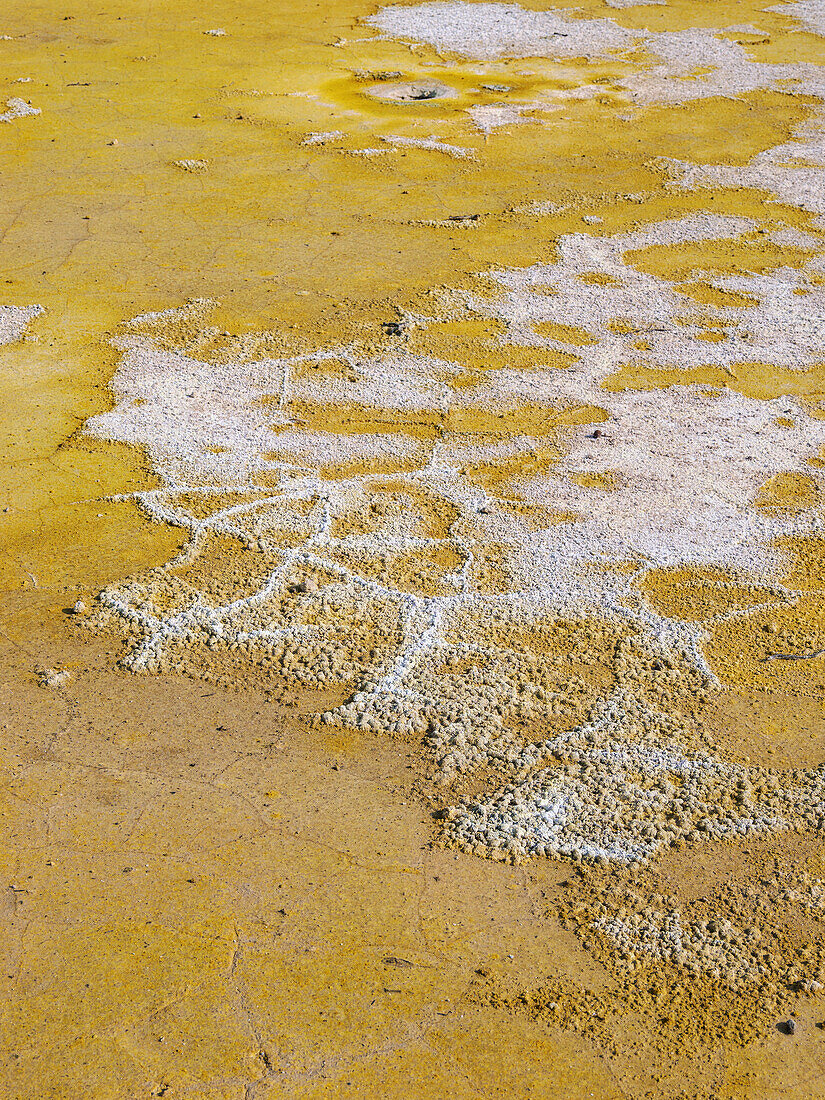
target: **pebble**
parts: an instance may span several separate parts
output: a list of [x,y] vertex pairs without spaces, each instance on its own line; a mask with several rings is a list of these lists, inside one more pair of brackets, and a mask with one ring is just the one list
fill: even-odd
[[72,677],[70,671],[63,669],[42,668],[37,670],[38,679],[41,686],[46,687],[61,687],[70,681]]

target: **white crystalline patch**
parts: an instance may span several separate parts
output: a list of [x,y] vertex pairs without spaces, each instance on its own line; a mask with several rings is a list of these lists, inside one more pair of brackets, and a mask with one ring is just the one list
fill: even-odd
[[[679,31],[647,34],[640,43],[660,63],[621,81],[638,102],[653,103],[679,102],[722,95],[736,96],[774,86],[778,80],[793,80],[807,83],[812,79],[822,84],[821,70],[813,66],[768,64],[753,61],[743,46],[718,36],[718,31],[703,29],[687,29]],[[710,69],[694,76],[696,69]]]
[[[686,562],[724,564],[746,570],[763,558],[767,539],[783,530],[781,523],[755,513],[752,507],[758,488],[774,475],[784,471],[812,472],[805,459],[814,458],[825,443],[825,422],[808,417],[788,398],[760,402],[731,392],[676,386],[666,390],[603,395],[600,402],[611,418],[599,426],[605,435],[592,441],[592,429],[578,429],[573,447],[554,471],[556,479],[532,483],[530,497],[553,508],[578,512],[584,553],[592,559],[602,554],[608,561],[640,557],[659,566]],[[567,475],[609,473],[619,482],[615,489],[587,490],[567,479]],[[551,529],[546,536],[548,550],[564,555],[566,535]],[[794,417],[794,428],[777,426],[776,417]]]
[[174,307],[163,310],[146,312],[138,315],[126,322],[123,327],[128,331],[137,331],[147,325],[151,326],[173,320],[185,320],[194,315],[199,311],[203,313],[214,307],[215,303],[210,299],[191,299],[184,307]]
[[825,37],[825,3],[821,0],[783,0],[783,2],[775,6],[766,8],[767,12],[774,12],[791,17],[800,21],[806,29]]
[[335,130],[336,131],[316,132],[312,132],[306,135],[301,142],[301,146],[308,146],[325,145],[333,142],[343,137],[343,131]]
[[[169,481],[193,480],[236,485],[252,479],[257,471],[277,468],[292,455],[296,463],[315,467],[332,462],[416,457],[421,448],[405,436],[361,434],[341,436],[301,430],[280,407],[291,364],[283,360],[263,360],[252,363],[210,364],[156,348],[148,338],[129,337],[119,342],[125,353],[111,384],[117,403],[112,410],[90,418],[86,426],[91,435],[147,447],[154,467]],[[383,397],[393,409],[403,402],[403,393],[395,392],[395,381],[406,373],[402,364],[376,367],[364,389],[365,403],[380,404]],[[345,392],[331,380],[315,384],[296,382],[291,395],[319,401],[342,399]],[[430,407],[413,383],[407,391],[412,407]],[[145,314],[143,322],[161,319],[165,314]],[[441,386],[427,378],[428,386]]]
[[805,232],[789,227],[771,232],[767,239],[782,247],[798,248],[803,250],[820,252],[825,251],[825,241],[821,238]]
[[[663,160],[671,168],[678,184],[687,189],[706,187],[752,188],[772,192],[781,201],[820,215],[819,224],[825,226],[825,191],[823,171],[825,164],[825,113],[820,112],[813,118],[805,121],[797,128],[792,139],[757,154],[748,164],[743,166],[717,165],[697,165],[674,160]],[[824,96],[820,85],[811,92]]]
[[30,322],[44,312],[43,307],[35,305],[30,307],[7,306],[0,306],[0,345],[10,343],[21,338]]
[[156,350],[148,340],[129,338],[120,344],[126,352],[111,383],[117,402],[114,409],[89,419],[86,429],[93,435],[147,447],[154,467],[170,480],[200,476],[228,483],[244,482],[265,465],[264,456],[272,449],[276,436],[269,424],[279,416],[260,401],[263,397],[277,392],[283,372],[273,360],[227,366],[207,365],[182,355]]
[[718,35],[724,34],[725,27],[718,30],[698,29],[650,34],[640,43],[651,55],[659,60],[659,64],[629,76],[621,82],[637,102],[647,104],[675,103],[719,96],[737,97],[751,92],[781,86],[784,91],[823,97],[825,93],[822,68],[811,64],[773,64],[754,61],[743,46]]
[[[677,244],[681,241],[734,237],[755,227],[749,220],[701,215],[610,238],[573,234],[558,240],[559,262],[493,274],[511,295],[496,305],[497,314],[526,342],[535,343],[534,325],[547,321],[586,329],[598,344],[585,352],[558,340],[544,340],[545,344],[585,356],[588,383],[596,384],[620,364],[639,363],[663,368],[713,366],[729,371],[742,362],[764,361],[800,371],[819,361],[825,341],[825,290],[808,277],[807,270],[780,268],[767,275],[725,276],[699,271],[694,276],[720,290],[734,291],[756,301],[750,308],[700,306],[676,285],[632,267],[627,254],[655,245]],[[582,391],[584,366],[569,373],[549,375],[545,383],[560,397]],[[553,296],[525,295],[525,291],[546,286],[556,291]],[[611,285],[596,285],[581,280],[584,275],[607,277]],[[628,334],[618,334],[610,329],[616,320],[627,322]],[[703,339],[709,332],[724,337],[719,343]],[[642,339],[646,346],[642,351],[633,346]]]
[[[609,56],[621,50],[641,47],[652,56],[655,64],[629,62],[636,70],[620,82],[638,103],[672,103],[716,96],[733,96],[775,86],[780,82],[793,82],[793,91],[823,95],[822,69],[811,64],[772,64],[754,61],[743,46],[720,36],[736,27],[702,28],[668,32],[630,31],[610,19],[579,19],[564,13],[531,11],[516,4],[464,2],[460,0],[441,0],[417,5],[384,7],[366,21],[386,34],[411,39],[483,61],[504,57],[595,58]],[[624,0],[614,0],[613,7],[632,6]]]
[[490,133],[495,129],[509,125],[522,124],[529,120],[523,117],[524,112],[533,110],[536,105],[501,105],[490,104],[486,105],[476,105],[468,108],[467,112],[477,129],[486,134]]
[[[623,863],[646,859],[667,843],[660,825],[663,809],[673,806],[677,790],[684,804],[691,804],[689,828],[700,824],[706,835],[722,837],[784,826],[778,807],[793,819],[800,788],[791,783],[779,793],[780,807],[751,804],[733,816],[719,805],[717,792],[748,778],[748,769],[704,754],[687,754],[678,743],[679,725],[622,690],[597,705],[586,724],[525,750],[534,766],[550,756],[579,766],[571,776],[557,766],[538,770],[507,789],[450,812],[447,834],[469,848],[477,843],[521,856],[536,854],[581,855]],[[803,784],[815,788],[821,787],[821,777],[808,773]],[[648,741],[638,740],[639,726],[648,732]]]
[[421,138],[387,135],[382,140],[396,147],[404,147],[417,148],[439,152],[457,159],[476,159],[474,150],[446,143],[435,137]]
[[35,116],[41,114],[41,110],[32,106],[22,99],[18,97],[12,97],[6,101],[7,112],[0,113],[0,122],[9,122],[29,116]]
[[358,149],[346,150],[347,155],[369,157],[375,157],[385,155],[396,151],[392,148],[368,147]]
[[289,397],[319,404],[355,403],[364,407],[403,411],[447,410],[452,401],[452,392],[447,384],[448,379],[461,372],[461,367],[440,360],[397,352],[374,359],[360,360],[348,380],[314,371],[306,373],[299,377],[289,377]]
[[[596,401],[610,416],[597,427],[605,434],[593,440],[593,425],[577,428],[568,442],[569,451],[549,474],[520,483],[522,496],[553,511],[577,515],[573,522],[554,524],[528,538],[512,533],[506,541],[522,539],[522,553],[531,557],[529,586],[542,590],[555,603],[563,603],[562,592],[576,593],[572,601],[590,605],[613,601],[596,574],[581,573],[581,568],[600,561],[641,560],[654,567],[689,563],[727,566],[755,576],[770,576],[776,563],[769,544],[772,537],[819,529],[816,515],[786,520],[760,513],[753,508],[758,489],[775,474],[794,470],[809,476],[816,471],[805,463],[825,444],[825,423],[809,416],[789,398],[762,403],[733,393],[690,387],[672,387],[662,391],[612,394],[602,390]],[[495,461],[511,448],[454,447],[447,447],[442,457],[454,467],[465,461]],[[576,476],[610,474],[614,489],[585,488],[572,479]],[[539,441],[525,438],[520,453],[529,454]],[[794,428],[776,425],[777,416],[794,420]]]
[[[751,507],[758,487],[781,471],[814,472],[807,462],[825,442],[825,421],[810,417],[791,397],[759,402],[729,391],[696,386],[617,392],[604,388],[605,379],[624,365],[641,364],[663,367],[717,366],[730,371],[738,364],[759,360],[801,371],[820,361],[825,343],[825,293],[796,270],[782,269],[767,276],[704,276],[711,285],[750,296],[757,303],[747,309],[700,306],[674,285],[629,266],[625,253],[654,244],[734,236],[752,227],[746,219],[704,217],[667,222],[609,239],[573,234],[558,241],[559,262],[494,275],[511,293],[495,304],[496,317],[507,322],[514,337],[536,342],[534,326],[544,321],[585,329],[596,343],[582,348],[549,339],[542,342],[577,354],[582,361],[565,370],[489,371],[482,398],[489,407],[507,409],[534,402],[558,408],[589,404],[604,409],[609,418],[598,427],[603,436],[592,440],[593,426],[572,429],[567,452],[552,474],[522,486],[537,503],[582,516],[574,525],[554,525],[543,536],[543,551],[551,569],[566,570],[572,563],[641,556],[655,563],[711,562],[761,570],[771,564],[765,546],[771,535],[788,530],[779,520],[761,515]],[[585,489],[570,480],[571,475],[612,473],[616,489]],[[709,315],[725,339],[713,344],[701,339]],[[461,390],[453,402],[469,406],[479,401],[477,391]],[[633,321],[629,335],[617,335],[609,326],[617,319]],[[592,285],[579,277],[596,273],[611,278],[612,285]],[[535,286],[555,289],[553,296],[530,293]],[[776,417],[794,419],[793,428],[776,425]],[[644,351],[632,347],[641,334],[648,346]]]
[[617,238],[617,243],[626,250],[643,248],[658,245],[674,245],[687,242],[707,241],[727,237],[734,237],[756,228],[756,224],[752,219],[731,215],[719,215],[707,213],[698,213],[676,219],[672,219],[646,226]]
[[718,980],[719,961],[724,959],[724,980],[727,987],[746,988],[760,982],[758,969],[754,964],[755,949],[748,929],[737,926],[728,921],[720,921],[715,934],[709,934],[706,921],[683,921],[678,909],[670,908],[662,912],[644,904],[643,912],[634,912],[624,919],[601,917],[592,924],[611,939],[622,954],[642,954],[684,966],[688,964],[693,971],[706,973],[714,980]]
[[437,0],[433,2],[410,6],[392,6],[383,8],[365,21],[387,34],[429,43],[439,49],[481,59],[490,59],[505,56],[539,56],[562,57],[594,56],[631,45],[637,36],[636,32],[628,31],[609,19],[590,20],[570,18],[554,12],[529,11],[515,4],[495,3],[466,3],[459,0]]

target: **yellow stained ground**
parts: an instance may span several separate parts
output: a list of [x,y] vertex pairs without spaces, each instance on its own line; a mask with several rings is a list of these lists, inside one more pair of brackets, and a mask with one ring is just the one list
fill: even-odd
[[[581,228],[582,211],[601,217],[604,234],[706,208],[755,218],[764,230],[790,225],[820,235],[807,213],[754,191],[669,191],[657,157],[739,164],[782,139],[811,112],[809,102],[774,91],[644,110],[621,123],[623,62],[466,61],[377,39],[357,21],[375,8],[359,0],[262,4],[261,0],[113,0],[105,5],[37,0],[0,11],[0,93],[28,98],[43,114],[0,126],[0,303],[45,306],[25,342],[0,349],[2,530],[0,629],[0,911],[3,923],[0,1094],[13,1100],[122,1100],[158,1096],[222,1100],[335,1097],[597,1097],[601,1100],[687,1094],[706,1070],[657,1055],[655,1023],[632,1011],[615,1026],[620,1048],[610,1058],[585,1036],[480,1003],[471,993],[477,968],[525,986],[550,976],[599,990],[614,980],[546,911],[543,896],[568,874],[563,863],[514,868],[430,848],[434,832],[402,746],[376,737],[333,738],[299,721],[316,703],[298,695],[283,705],[173,677],[138,678],[116,669],[117,652],[73,627],[63,610],[107,583],[168,558],[179,537],[105,496],[153,484],[141,454],[79,437],[84,418],[107,407],[116,357],[106,335],[132,316],[201,296],[218,300],[217,325],[235,334],[269,330],[288,347],[317,348],[357,336],[369,342],[402,307],[426,310],[432,287],[467,284],[494,293],[483,269],[553,258],[555,237]],[[709,647],[718,668],[732,667],[731,751],[757,756],[774,736],[790,760],[808,764],[823,758],[822,670],[796,663],[791,688],[750,635],[760,618],[720,627]],[[742,1051],[719,1039],[712,1086],[722,1099],[825,1096],[825,1049],[812,1007],[792,1041],[776,1035]],[[653,30],[758,23],[766,38],[740,37],[758,60],[823,62],[823,42],[755,2],[681,2],[622,11],[565,0],[564,6]],[[478,135],[462,113],[483,78],[546,94],[599,80],[605,95],[546,114],[553,132],[535,124]],[[632,261],[718,299],[691,274],[696,265],[726,272],[800,264],[807,255],[754,239],[742,245],[650,250]],[[453,99],[395,107],[366,96],[359,71],[449,80],[461,93]],[[499,363],[493,332],[454,332],[420,331],[420,349],[483,366]],[[474,153],[471,160],[405,147],[374,158],[352,155],[389,135],[426,136],[431,130]],[[786,373],[744,363],[735,376],[696,378],[758,396],[789,392]],[[825,630],[817,592],[778,628],[802,646]],[[60,689],[40,687],[41,667],[69,668],[73,678]],[[795,392],[821,400],[821,370],[794,379]],[[340,144],[302,146],[308,131],[343,130]],[[639,375],[610,382],[647,388],[687,378]],[[681,600],[683,579],[659,578],[659,599]],[[468,472],[483,485],[524,471],[486,468]],[[805,725],[788,719],[795,691],[806,694]],[[565,212],[538,216],[518,212],[550,198]],[[489,361],[472,354],[471,340],[488,343]],[[195,172],[174,165],[187,159],[207,162]],[[448,219],[479,214],[471,228]]]

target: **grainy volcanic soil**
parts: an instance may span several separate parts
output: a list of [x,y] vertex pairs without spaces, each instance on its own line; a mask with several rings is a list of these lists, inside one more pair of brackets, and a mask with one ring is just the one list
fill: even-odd
[[0,373],[3,554],[0,558],[0,906],[6,995],[0,1013],[0,1096],[21,1100],[535,1097],[557,1100],[812,1100],[825,1090],[825,1],[687,0],[266,4],[253,0],[90,5],[43,0],[0,12]]

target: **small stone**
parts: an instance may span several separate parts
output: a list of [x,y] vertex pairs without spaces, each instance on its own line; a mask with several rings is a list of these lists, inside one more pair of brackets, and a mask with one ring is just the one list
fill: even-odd
[[[207,170],[209,165],[209,161],[202,159],[185,158],[183,159],[172,161],[173,166],[183,171],[193,173],[203,172]],[[187,394],[187,397],[195,395]]]
[[60,687],[66,684],[71,678],[71,674],[67,669],[58,670],[50,668],[37,669],[37,673],[40,685],[44,687]]
[[783,1029],[785,1034],[790,1035],[794,1035],[796,1028],[796,1022],[793,1018],[789,1018],[785,1023]]

